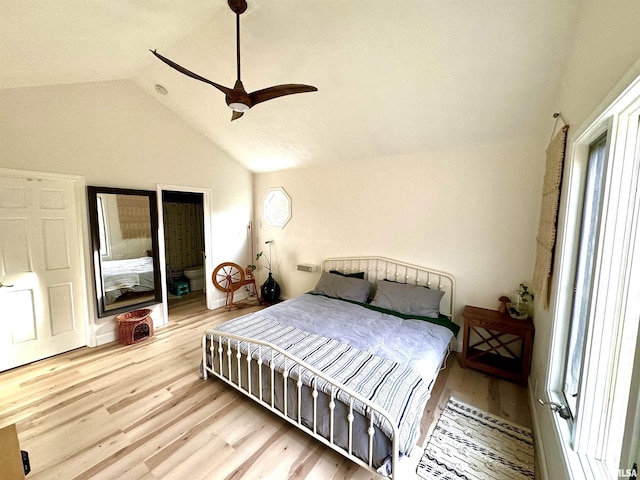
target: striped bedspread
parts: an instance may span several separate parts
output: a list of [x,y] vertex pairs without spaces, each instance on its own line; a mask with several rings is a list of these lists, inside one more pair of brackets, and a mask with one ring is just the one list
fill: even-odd
[[[424,408],[430,394],[429,385],[419,374],[410,368],[395,362],[352,347],[336,340],[309,333],[290,325],[286,325],[274,320],[253,314],[223,324],[218,330],[271,343],[287,351],[368,399],[387,411],[395,421],[399,431],[399,452],[409,454],[420,432],[420,422]],[[392,429],[388,424],[376,415],[373,422],[388,436],[392,435]],[[311,386],[312,374],[304,369],[301,373],[303,384]],[[281,355],[275,366],[276,371],[282,373],[285,369],[284,361]],[[292,369],[287,365],[287,375],[297,381],[298,373],[297,368]],[[364,415],[368,415],[363,404],[355,401],[354,409]],[[330,388],[318,380],[317,389],[330,395]],[[270,360],[271,354],[263,348],[262,353],[263,362]],[[344,401],[347,396],[338,391],[335,398]],[[241,344],[240,349],[244,355],[248,354],[246,344]],[[258,349],[251,352],[252,358],[258,359]]]

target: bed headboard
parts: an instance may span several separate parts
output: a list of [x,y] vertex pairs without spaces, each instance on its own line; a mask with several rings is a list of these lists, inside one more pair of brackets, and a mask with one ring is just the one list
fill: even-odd
[[425,286],[431,288],[436,288],[445,292],[440,305],[441,313],[453,319],[455,303],[455,282],[452,276],[448,273],[399,261],[383,257],[335,257],[322,260],[321,271],[335,270],[346,273],[364,272],[365,278],[376,287],[377,281],[386,279],[399,282]]

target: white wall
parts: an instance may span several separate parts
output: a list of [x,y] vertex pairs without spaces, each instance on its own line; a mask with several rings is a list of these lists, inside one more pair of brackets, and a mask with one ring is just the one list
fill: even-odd
[[[365,159],[357,164],[339,165],[257,174],[254,187],[258,251],[264,247],[264,241],[274,239],[275,278],[280,282],[284,297],[291,297],[312,289],[317,275],[295,271],[297,263],[319,263],[326,256],[380,255],[442,270],[453,274],[457,282],[457,322],[465,304],[497,309],[498,298],[516,288],[520,282],[530,281],[535,257],[535,243],[544,161],[544,147],[531,141],[517,142],[455,149],[399,158]],[[269,187],[284,187],[292,199],[292,219],[283,229],[268,226],[262,218],[262,201]]]
[[[209,188],[213,191],[213,243],[208,252],[213,258],[213,265],[226,261],[249,262],[246,226],[252,215],[252,175],[218,147],[191,128],[133,82],[124,80],[107,82],[0,90],[0,167],[81,175],[89,185],[156,190],[157,184],[163,184]],[[115,323],[111,317],[96,320],[96,334],[104,341],[114,338]],[[88,285],[89,309],[95,315],[93,287]],[[86,237],[86,249],[91,244]]]

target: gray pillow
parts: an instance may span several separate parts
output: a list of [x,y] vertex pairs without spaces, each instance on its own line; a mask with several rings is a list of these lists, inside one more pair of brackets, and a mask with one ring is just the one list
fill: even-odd
[[440,312],[439,309],[440,301],[444,294],[442,290],[437,290],[415,285],[383,281],[378,283],[376,293],[371,305],[406,314],[437,318]]
[[371,285],[367,280],[333,274],[323,271],[321,277],[312,293],[320,294],[332,297],[361,302],[366,302],[369,294]]

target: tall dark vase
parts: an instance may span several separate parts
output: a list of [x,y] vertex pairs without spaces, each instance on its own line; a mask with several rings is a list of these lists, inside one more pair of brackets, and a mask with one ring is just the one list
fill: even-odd
[[262,284],[261,289],[261,293],[262,299],[269,303],[274,302],[278,300],[280,295],[280,287],[276,280],[273,277],[270,271],[267,280]]

